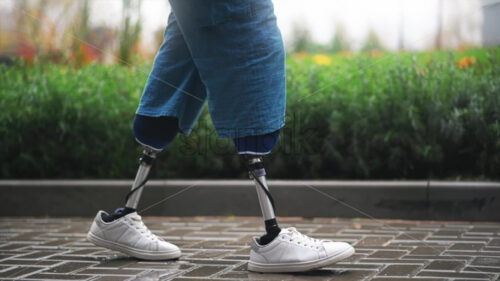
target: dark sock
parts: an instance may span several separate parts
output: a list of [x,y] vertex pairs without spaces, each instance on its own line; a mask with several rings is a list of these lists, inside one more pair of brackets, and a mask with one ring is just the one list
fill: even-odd
[[261,245],[265,245],[271,242],[274,238],[278,236],[281,230],[278,225],[276,219],[265,220],[266,230],[266,234],[262,236],[258,239],[258,243]]
[[136,211],[136,209],[127,207],[122,207],[124,208],[120,208],[116,209],[114,213],[110,215],[106,214],[103,213],[101,216],[104,222],[111,222],[128,214],[132,213]]

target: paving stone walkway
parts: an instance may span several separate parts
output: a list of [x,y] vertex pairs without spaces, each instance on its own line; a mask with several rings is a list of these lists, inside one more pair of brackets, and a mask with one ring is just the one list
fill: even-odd
[[318,219],[280,218],[282,226],[294,226],[301,231],[314,237],[340,240],[352,243],[356,249],[356,254],[347,260],[323,269],[299,274],[260,274],[246,271],[250,238],[263,232],[261,218],[237,217],[198,217],[194,218],[148,217],[144,220],[154,233],[182,247],[183,255],[178,261],[160,262],[148,262],[126,257],[118,253],[97,247],[86,241],[85,236],[91,222],[89,218],[0,218],[0,280],[98,280],[102,281],[121,280],[340,280],[499,280],[500,270],[500,223],[431,222],[375,220]]

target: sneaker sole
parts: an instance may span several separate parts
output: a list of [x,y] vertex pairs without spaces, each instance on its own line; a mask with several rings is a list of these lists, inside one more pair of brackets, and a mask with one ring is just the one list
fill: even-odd
[[349,257],[353,255],[355,251],[353,247],[352,247],[334,256],[328,257],[321,259],[312,261],[304,262],[285,263],[271,264],[258,263],[250,261],[248,265],[248,271],[261,272],[271,273],[282,272],[302,272],[320,268],[333,264]]
[[115,242],[103,239],[89,232],[87,235],[87,240],[98,246],[103,247],[109,249],[118,251],[133,257],[145,260],[162,260],[175,259],[181,256],[181,250],[166,251],[160,252],[145,251],[137,249],[132,248],[124,245],[119,244]]

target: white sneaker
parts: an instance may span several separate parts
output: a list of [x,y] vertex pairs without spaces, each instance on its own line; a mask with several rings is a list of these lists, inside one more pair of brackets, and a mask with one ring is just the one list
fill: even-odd
[[135,211],[111,222],[105,222],[102,218],[102,214],[107,214],[103,211],[99,211],[97,214],[87,235],[87,239],[95,245],[114,250],[119,251],[127,255],[141,259],[150,260],[159,260],[174,259],[181,256],[181,251],[177,246],[167,242],[153,234],[144,224],[140,216]]
[[248,265],[248,270],[259,272],[297,272],[310,270],[330,265],[353,255],[355,251],[353,247],[347,243],[315,239],[300,233],[294,227],[282,229],[279,235],[267,245],[259,245],[256,238],[253,239],[251,244],[250,261]]

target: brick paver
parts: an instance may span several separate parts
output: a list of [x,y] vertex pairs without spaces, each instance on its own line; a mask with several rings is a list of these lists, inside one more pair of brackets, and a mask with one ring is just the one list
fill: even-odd
[[370,220],[280,218],[281,226],[294,226],[304,233],[318,238],[340,240],[353,243],[357,253],[347,260],[320,270],[293,274],[263,274],[248,272],[246,268],[249,252],[249,242],[252,236],[260,235],[264,231],[261,218],[237,217],[198,217],[192,218],[160,217],[146,217],[145,221],[152,231],[182,248],[184,254],[178,261],[142,261],[124,256],[119,253],[94,246],[84,239],[92,219],[81,218],[0,218],[0,280],[98,280],[103,281],[126,280],[334,280],[392,280],[500,280],[500,223],[428,222],[410,221]]

